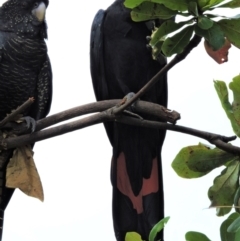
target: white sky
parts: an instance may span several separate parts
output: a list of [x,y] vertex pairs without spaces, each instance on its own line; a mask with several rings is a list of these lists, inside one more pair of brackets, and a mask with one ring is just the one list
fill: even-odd
[[[111,241],[115,240],[112,226],[111,213],[111,195],[110,172],[111,148],[102,124],[40,142],[35,145],[35,161],[42,180],[45,196],[44,203],[24,195],[20,191],[16,191],[5,213],[3,241],[62,241],[97,240]],[[47,42],[53,70],[54,82],[53,98],[51,114],[80,105],[95,101],[91,82],[89,66],[89,40],[91,24],[95,14],[100,8],[106,9],[112,2],[111,0],[94,1],[59,0],[51,1],[47,13],[47,20],[49,28],[49,41]],[[239,73],[239,57],[240,51],[232,47],[229,56],[229,63],[222,65],[218,65],[207,56],[202,44],[187,57],[187,59],[169,72],[169,108],[179,111],[182,117],[178,124],[225,135],[232,135],[232,130],[221,107],[213,86],[213,79],[229,80]],[[165,230],[165,241],[185,241],[184,234],[191,230],[203,232],[213,241],[219,241],[219,226],[223,219],[216,217],[214,209],[207,209],[210,203],[207,196],[208,188],[212,185],[214,177],[220,174],[221,168],[200,179],[188,180],[178,177],[171,167],[171,163],[178,151],[184,146],[197,144],[204,141],[200,139],[177,133],[168,132],[162,154],[164,175],[165,195],[165,216],[172,216]]]

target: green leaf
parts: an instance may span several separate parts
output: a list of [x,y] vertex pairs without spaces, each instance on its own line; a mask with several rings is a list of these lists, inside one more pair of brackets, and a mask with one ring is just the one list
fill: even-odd
[[149,237],[149,241],[154,241],[157,234],[164,228],[165,224],[169,221],[170,217],[165,217],[165,218],[161,220],[155,225],[154,226],[150,232]]
[[[235,155],[229,153],[217,148],[211,149],[206,147],[206,148],[202,145],[200,146],[191,146],[189,149],[189,158],[187,164],[189,168],[193,171],[198,172],[209,172],[215,168],[219,167],[232,160],[235,156]],[[191,147],[191,152],[190,150]]]
[[127,232],[125,237],[125,241],[142,241],[140,234],[139,234],[135,232]]
[[218,24],[221,28],[224,33],[224,34],[229,41],[235,46],[238,48],[240,48],[240,19],[223,19],[218,22]]
[[160,57],[161,53],[161,50],[163,42],[164,41],[158,41],[152,49],[152,56],[154,60],[159,60],[158,56],[159,58],[159,55],[161,60],[161,55]]
[[177,12],[168,8],[161,4],[158,4],[150,2],[144,2],[137,7],[135,7],[131,12],[131,16],[133,21],[140,22],[138,21],[143,21],[160,18],[161,19],[168,19],[174,16]]
[[193,32],[194,26],[188,26],[172,37],[167,38],[164,42],[162,46],[162,52],[163,52],[165,56],[169,57],[175,54],[181,53],[188,44],[192,36]]
[[240,186],[239,186],[235,194],[234,199],[234,207],[236,212],[240,213]]
[[197,146],[190,146],[182,148],[175,158],[172,163],[172,167],[177,174],[181,177],[186,178],[197,178],[205,175],[210,172],[209,171],[201,172],[194,171],[189,168],[188,163],[190,157],[192,152],[192,149],[198,149],[203,151],[209,149],[205,146],[203,145],[199,145]]
[[201,15],[201,16],[198,17],[198,21],[197,23],[200,28],[206,30],[212,27],[214,22],[215,21],[213,21],[209,18]]
[[152,46],[150,47],[154,47],[155,45],[158,41],[162,41],[164,37],[170,33],[171,33],[181,28],[185,25],[193,22],[190,20],[182,22],[176,23],[175,21],[171,20],[166,20],[168,21],[164,21],[159,28],[156,31],[155,30],[151,36],[151,40],[149,44]]
[[229,227],[228,226],[227,232],[234,233],[238,232],[240,229],[240,217],[239,217],[233,221]]
[[124,3],[125,7],[128,8],[132,8],[130,9],[134,8],[139,5],[146,0],[125,0]]
[[219,8],[234,8],[232,9],[240,7],[240,0],[233,0],[229,2],[220,6],[217,7]]
[[234,241],[239,241],[240,239],[240,232],[239,230],[236,234],[235,232],[235,237]]
[[[172,10],[182,11],[186,11],[188,9],[188,5],[186,1],[187,0],[151,0],[151,2],[155,3],[162,4],[168,8]],[[124,5],[126,6],[124,7],[130,8],[132,9],[136,7],[142,3],[146,1],[144,0],[125,0]]]
[[205,6],[201,8],[203,11],[207,10],[219,4],[225,0],[208,0],[208,2]]
[[205,38],[214,51],[218,50],[219,49],[223,46],[225,42],[225,38],[223,33],[220,27],[217,23],[213,22],[213,26],[208,29],[204,29],[200,28],[197,24],[195,27],[195,30],[196,34],[200,36]]
[[234,77],[232,82],[229,83],[229,89],[231,89],[233,93],[232,111],[234,115],[234,120],[233,120],[237,125],[237,133],[239,133],[240,117],[240,75]]
[[226,114],[230,121],[234,132],[239,138],[240,136],[240,75],[234,77],[232,82],[229,84],[229,88],[232,90],[234,99],[232,106],[230,103],[228,97],[228,91],[225,82],[221,81],[214,81],[214,86],[222,105],[223,109],[224,109]]
[[186,0],[152,0],[152,2],[159,3],[159,4],[163,4],[168,8],[173,10],[182,11],[186,11],[188,9],[188,5]]
[[221,241],[232,241],[236,240],[236,241],[238,240],[234,239],[236,234],[232,233],[227,232],[227,230],[230,224],[239,217],[239,214],[237,213],[233,213],[221,224],[220,229],[220,231]]
[[201,9],[205,6],[209,4],[210,0],[198,0],[198,4]]
[[190,231],[186,233],[185,236],[186,241],[211,241],[205,234],[198,232],[192,231]]
[[[217,176],[214,180],[214,185],[209,188],[208,192],[208,196],[211,201],[211,207],[217,207],[217,215],[220,216],[224,215],[230,211],[234,201],[234,195],[238,187],[239,165],[239,157],[237,157],[234,162],[233,160],[230,164],[221,172],[221,175]],[[226,208],[223,207],[226,206]]]
[[191,1],[190,3],[189,1],[188,8],[188,12],[192,14],[193,16],[198,17],[198,7],[196,2]]
[[158,29],[152,33],[151,37],[151,41],[149,43],[152,48],[152,53],[153,59],[157,59],[162,50],[161,50],[163,42],[166,36],[167,35],[179,29],[185,25],[188,24],[190,24],[194,21],[191,19],[183,22],[176,23],[172,20],[170,20],[164,21]]

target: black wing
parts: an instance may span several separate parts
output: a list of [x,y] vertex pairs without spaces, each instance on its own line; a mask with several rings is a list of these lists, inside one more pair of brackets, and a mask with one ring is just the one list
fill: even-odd
[[[46,117],[50,110],[51,103],[52,99],[52,73],[50,61],[48,56],[39,74],[37,86],[37,95],[34,103],[28,115],[38,120],[45,117]],[[8,161],[12,156],[13,150],[1,151],[0,162],[0,167],[1,165],[0,172],[0,241],[2,240],[2,236],[4,216],[4,212],[13,194],[15,189],[6,187],[6,168]],[[32,143],[32,148],[34,145]]]
[[[90,68],[95,96],[97,100],[98,101],[105,100],[109,99],[109,93],[106,79],[104,61],[103,37],[104,36],[103,31],[103,27],[106,14],[105,10],[100,9],[95,16],[95,17],[92,24],[90,40]],[[114,126],[113,123],[107,123],[109,124],[104,124],[107,134],[111,144],[113,144],[113,130]]]
[[41,119],[47,116],[48,112],[49,113],[52,100],[52,72],[51,65],[48,55],[47,58],[43,65],[43,66],[39,74],[37,85],[37,92],[36,99],[33,105],[29,114],[27,114],[36,120],[37,120]]
[[95,16],[95,17],[92,24],[90,42],[90,67],[93,85],[96,98],[98,101],[103,100],[105,100],[109,98],[107,83],[105,77],[104,63],[103,52],[103,26],[105,15],[105,11],[103,10],[99,10]]

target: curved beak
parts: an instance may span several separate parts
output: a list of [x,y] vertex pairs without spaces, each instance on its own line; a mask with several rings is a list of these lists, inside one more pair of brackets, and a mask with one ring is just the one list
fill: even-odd
[[46,11],[46,7],[45,3],[41,2],[38,6],[39,7],[37,7],[32,10],[32,14],[39,20],[37,21],[43,22],[45,18]]

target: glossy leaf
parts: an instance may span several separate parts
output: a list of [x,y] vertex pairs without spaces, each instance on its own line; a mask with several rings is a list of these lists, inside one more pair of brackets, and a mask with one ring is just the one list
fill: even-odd
[[203,172],[195,171],[191,170],[188,165],[188,162],[192,152],[192,150],[197,150],[204,151],[210,149],[203,145],[198,145],[196,146],[190,146],[182,148],[175,158],[172,163],[172,167],[177,174],[181,177],[186,178],[197,178],[205,175],[210,172],[208,171]]
[[234,199],[234,207],[236,212],[240,213],[240,186],[239,186],[235,194]]
[[164,228],[165,224],[169,221],[170,217],[165,217],[165,218],[161,220],[156,224],[154,226],[150,232],[149,237],[149,241],[154,241],[157,234]]
[[224,34],[229,41],[235,46],[238,48],[240,48],[240,19],[223,19],[218,22],[218,24],[221,28],[224,33]]
[[220,6],[217,7],[219,8],[234,8],[232,9],[240,7],[240,0],[233,0],[229,2]]
[[208,3],[203,7],[202,8],[203,12],[204,11],[213,7],[219,4],[225,0],[209,0],[207,1]]
[[195,30],[196,34],[200,36],[205,38],[214,51],[215,51],[219,49],[223,46],[225,42],[225,38],[223,33],[220,27],[217,23],[213,23],[212,27],[211,27],[208,29],[204,29],[200,28],[197,24],[195,27]]
[[184,25],[192,23],[192,20],[176,23],[175,21],[171,20],[166,20],[168,21],[164,21],[162,25],[155,31],[153,33],[151,36],[151,40],[149,44],[153,47],[154,47],[157,42],[163,39],[163,37],[164,37],[170,33],[171,33],[183,27]]
[[239,133],[240,131],[240,75],[234,77],[232,82],[229,83],[229,89],[231,89],[233,93],[232,111],[234,115],[234,120],[233,120],[237,125],[237,133]]
[[[238,186],[239,167],[239,157],[238,156],[236,160],[231,162],[221,173],[221,174],[214,179],[214,185],[210,187],[208,192],[208,196],[211,201],[211,207],[217,207],[217,215],[220,216],[224,215],[230,211],[234,201],[234,196]],[[226,208],[223,207],[226,206]]]
[[190,1],[188,5],[188,12],[192,14],[193,16],[197,17],[198,15],[198,7],[196,2]]
[[187,27],[172,37],[167,38],[164,42],[162,46],[162,52],[163,52],[165,56],[169,57],[175,54],[181,53],[188,44],[192,36],[194,27],[192,26],[188,26],[190,27]]
[[227,230],[227,232],[234,233],[238,232],[239,230],[240,232],[240,217],[239,217],[233,221],[230,225]]
[[227,232],[227,230],[229,226],[232,222],[238,218],[239,218],[239,214],[237,213],[233,213],[221,224],[220,229],[220,231],[221,241],[238,241],[236,240],[235,239],[235,235],[236,234],[232,233]]
[[185,240],[188,241],[211,241],[205,234],[198,232],[192,231],[190,231],[186,233],[185,236]]
[[146,0],[125,0],[124,3],[125,7],[133,9],[131,8],[134,8],[144,2]]
[[201,9],[209,3],[209,0],[198,0],[198,4]]
[[184,25],[193,23],[192,22],[192,20],[176,23],[172,20],[166,20],[168,21],[164,21],[162,25],[155,31],[153,32],[151,36],[151,40],[149,43],[152,48],[152,53],[153,59],[157,59],[160,54],[161,54],[163,41],[165,40],[166,35],[175,31],[183,27]]
[[160,58],[160,62],[161,60],[162,59],[160,55],[161,55],[161,50],[163,42],[164,41],[158,41],[152,49],[152,55],[153,59],[157,60],[158,58],[159,56]]
[[153,2],[163,4],[168,8],[173,10],[182,11],[186,11],[188,9],[188,5],[186,1],[187,0],[150,0]]
[[235,232],[235,237],[234,241],[239,241],[240,239],[240,232],[239,230],[236,234]]
[[127,232],[125,237],[125,241],[142,241],[140,234],[139,234],[135,232]]
[[229,153],[217,148],[212,149],[202,146],[204,145],[200,145],[198,146],[194,146],[188,147],[189,149],[189,158],[187,164],[189,168],[193,171],[200,172],[209,172],[214,169],[221,166],[235,158],[235,155]]
[[197,23],[200,28],[206,30],[212,27],[214,22],[215,21],[213,21],[209,18],[201,15],[201,16],[198,17],[198,21]]
[[176,11],[170,9],[161,4],[158,4],[150,2],[144,2],[138,6],[131,11],[131,16],[133,21],[139,22],[140,21],[144,21],[158,18],[163,19],[168,19],[172,17],[176,14]]

